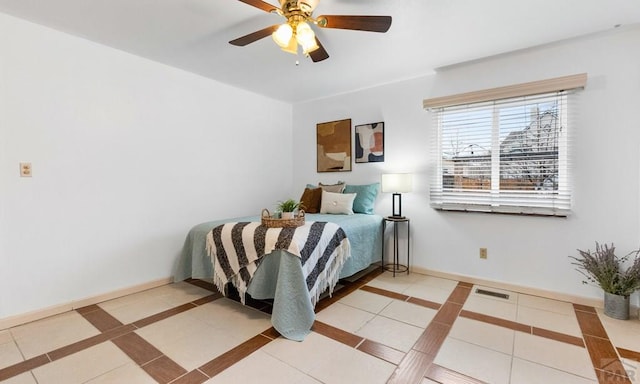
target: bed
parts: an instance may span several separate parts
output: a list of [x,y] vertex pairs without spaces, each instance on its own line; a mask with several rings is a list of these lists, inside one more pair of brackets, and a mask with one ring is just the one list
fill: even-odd
[[[316,301],[299,294],[306,286],[301,288],[296,279],[300,280],[299,271],[301,262],[286,251],[276,250],[264,256],[247,292],[255,299],[274,298],[272,321],[273,325],[283,336],[295,340],[302,340],[308,332],[315,317],[313,310]],[[344,232],[349,243],[350,250],[339,271],[339,278],[346,278],[368,268],[371,264],[381,260],[382,250],[382,217],[378,215],[357,213],[351,215],[329,214],[306,214],[306,222],[327,222],[337,224]],[[175,280],[179,281],[188,278],[210,279],[214,277],[213,265],[207,249],[207,237],[213,229],[227,223],[250,222],[260,222],[260,216],[251,216],[212,221],[196,225],[189,231],[175,270]]]
[[[338,215],[330,214],[306,214],[306,221],[325,221],[335,223],[342,227],[351,245],[351,255],[346,261],[340,273],[340,278],[345,278],[367,268],[373,263],[381,260],[382,224],[382,217],[378,215],[368,214]],[[248,221],[261,221],[259,216],[233,218],[202,223],[195,226],[190,230],[185,241],[175,273],[175,279],[179,281],[189,278],[209,279],[213,277],[213,269],[210,257],[206,249],[206,236],[213,228],[224,223]]]

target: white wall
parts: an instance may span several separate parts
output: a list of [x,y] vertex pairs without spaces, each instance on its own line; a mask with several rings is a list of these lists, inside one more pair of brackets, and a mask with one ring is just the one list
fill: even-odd
[[[190,227],[200,222],[239,215],[259,214],[261,208],[276,202],[291,189],[292,106],[27,22],[0,13],[0,319],[168,277]],[[33,178],[20,178],[17,166],[22,160],[33,163]]]
[[[595,241],[614,242],[622,254],[639,247],[639,158],[640,128],[636,110],[640,96],[640,30],[636,27],[546,47],[453,67],[433,75],[316,101],[294,105],[294,168],[293,187],[298,191],[306,182],[346,180],[353,183],[378,181],[381,173],[389,171],[410,171],[415,173],[413,193],[403,195],[403,212],[412,219],[412,264],[418,267],[580,296],[601,298],[601,289],[582,285],[580,275],[570,264],[569,255],[576,255],[575,249],[593,248]],[[422,110],[422,99],[579,73],[588,72],[588,84],[581,96],[578,124],[574,127],[574,214],[568,218],[529,217],[492,214],[439,212],[429,208],[429,186],[434,170],[429,154],[433,147],[434,130],[429,113]],[[352,117],[353,125],[385,121],[385,163],[355,164],[351,173],[317,174],[315,162],[315,123]],[[390,195],[379,197],[378,212],[385,215],[390,214]],[[479,260],[479,247],[488,247],[488,260]]]
[[[403,212],[412,218],[412,262],[414,266],[584,296],[601,297],[600,289],[580,285],[581,278],[566,258],[578,248],[593,248],[594,241],[615,242],[621,252],[640,247],[639,129],[634,107],[640,99],[640,29],[625,30],[451,68],[434,75],[291,106],[71,36],[0,14],[0,288],[0,318],[36,310],[169,276],[189,228],[197,223],[223,217],[252,214],[287,195],[298,196],[306,183],[344,181],[356,184],[378,181],[382,172],[414,171],[414,192],[403,195]],[[589,83],[581,98],[580,123],[575,129],[574,215],[567,219],[439,212],[429,208],[428,189],[433,170],[429,155],[434,143],[430,115],[422,109],[422,99],[582,72],[589,73]],[[385,121],[385,163],[353,164],[353,172],[316,174],[315,124],[350,117],[354,125]],[[33,162],[34,178],[18,177],[18,162]],[[376,211],[385,215],[390,213],[390,195],[380,195]],[[489,248],[489,260],[478,259],[478,247]]]

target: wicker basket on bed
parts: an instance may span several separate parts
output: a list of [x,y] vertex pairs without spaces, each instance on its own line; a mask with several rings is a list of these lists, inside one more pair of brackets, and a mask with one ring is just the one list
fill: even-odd
[[268,228],[291,227],[297,227],[301,226],[305,224],[305,214],[304,210],[299,210],[297,214],[294,218],[290,219],[286,219],[276,218],[272,217],[269,211],[266,208],[262,210],[261,219],[261,223]]

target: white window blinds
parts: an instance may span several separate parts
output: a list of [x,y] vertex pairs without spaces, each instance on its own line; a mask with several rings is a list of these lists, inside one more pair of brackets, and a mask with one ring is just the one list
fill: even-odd
[[[448,98],[450,104],[432,108],[437,128],[436,163],[436,175],[431,186],[431,206],[437,209],[565,216],[571,212],[571,163],[569,155],[571,149],[569,108],[574,106],[573,92],[563,90],[511,97],[487,100],[486,94],[495,95],[507,90],[512,96],[518,85],[476,93],[476,99],[481,101],[460,104],[450,103],[454,98]],[[464,100],[474,100],[473,94],[464,94]],[[429,106],[429,100],[425,100],[425,106]]]

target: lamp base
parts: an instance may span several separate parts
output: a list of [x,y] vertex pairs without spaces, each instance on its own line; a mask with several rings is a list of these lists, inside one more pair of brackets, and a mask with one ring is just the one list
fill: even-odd
[[387,217],[390,219],[403,219],[407,218],[405,216],[395,215],[391,215]]
[[392,198],[392,213],[391,217],[395,219],[403,219],[404,217],[401,213],[402,204],[401,203],[401,194],[399,193],[393,193]]

